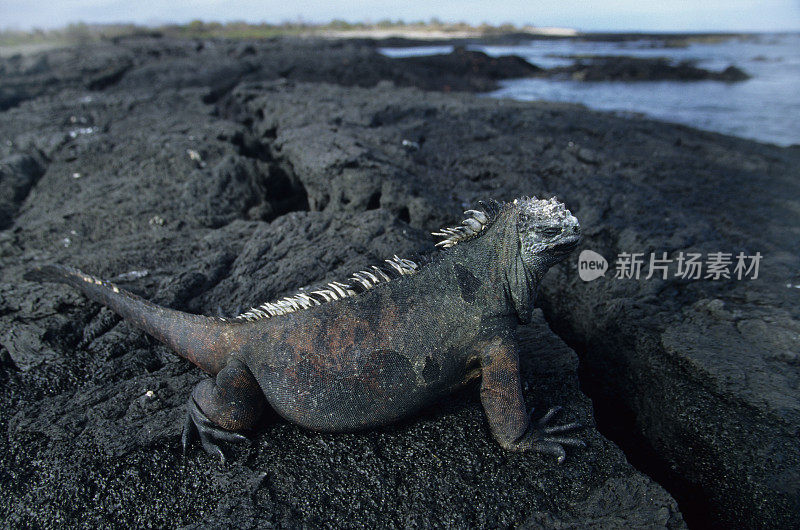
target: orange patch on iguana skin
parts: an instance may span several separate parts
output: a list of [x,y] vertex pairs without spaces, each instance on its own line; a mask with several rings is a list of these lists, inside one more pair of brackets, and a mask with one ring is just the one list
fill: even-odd
[[323,328],[323,324],[318,318],[309,318],[304,321],[302,326],[295,326],[291,325],[287,328],[275,328],[280,341],[284,341],[294,356],[302,358],[312,355],[316,350],[314,342]]
[[331,357],[339,363],[347,362],[346,357],[356,349],[363,350],[372,349],[375,343],[369,339],[375,336],[368,322],[355,318],[348,314],[340,314],[330,323],[325,336],[325,344],[329,350]]

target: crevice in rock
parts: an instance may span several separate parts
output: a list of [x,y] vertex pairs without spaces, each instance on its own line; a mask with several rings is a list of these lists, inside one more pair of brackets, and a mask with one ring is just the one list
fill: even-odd
[[[244,129],[231,137],[229,141],[236,147],[240,156],[256,161],[266,169],[253,176],[251,183],[254,192],[245,209],[247,218],[265,221],[271,221],[287,213],[294,211],[310,211],[307,188],[293,170],[292,166],[287,160],[275,155],[270,143],[276,136],[274,128],[259,137],[254,130],[255,119],[243,109],[241,104],[230,94],[241,80],[237,79],[217,92],[213,90],[204,98],[204,102],[216,104],[212,115],[241,124]],[[263,113],[257,116],[263,119]]]
[[227,95],[239,84],[240,80],[241,79],[237,78],[226,82],[222,82],[209,88],[209,91],[202,98],[203,103],[208,104],[214,104]]
[[269,144],[258,140],[251,133],[234,136],[231,140],[233,144],[237,146],[241,156],[255,160],[266,165],[266,171],[260,173],[254,177],[252,184],[255,192],[246,209],[248,218],[266,221],[271,221],[280,216],[293,211],[309,211],[308,193],[302,182],[292,169],[291,165],[274,156]]
[[0,112],[3,112],[19,106],[24,102],[35,98],[38,94],[27,93],[22,90],[14,91],[14,87],[7,88],[0,93]]
[[407,224],[410,224],[410,212],[408,207],[406,206],[402,206],[397,214],[397,215],[400,220]]
[[[286,172],[284,166],[276,164],[270,164],[268,173],[257,176],[256,186],[260,191],[260,203],[253,206],[260,212],[255,216],[262,221],[271,221],[278,217],[294,211],[309,211],[309,207],[307,191],[300,180],[294,175]],[[267,203],[272,207],[268,210],[261,211],[258,207]]]
[[374,210],[380,208],[381,193],[379,189],[373,193],[370,196],[366,206],[366,210]]
[[83,328],[83,335],[79,343],[75,347],[84,349],[88,347],[91,343],[103,335],[107,333],[123,320],[123,319],[106,307],[97,311]]
[[259,68],[256,64],[246,63],[245,68],[236,75],[227,79],[224,79],[210,86],[208,93],[202,97],[202,101],[207,104],[216,104],[222,99],[226,97],[243,81],[253,74],[258,72]]
[[100,72],[87,82],[86,86],[89,90],[100,91],[111,87],[119,83],[128,71],[130,71],[133,67],[133,62],[129,60],[125,60],[120,64],[114,65]]
[[45,166],[40,157],[35,157],[28,154],[15,154],[0,160],[0,231],[9,228],[13,223],[19,208],[26,199],[30,192],[45,172]]
[[588,366],[585,361],[588,347],[583,339],[573,332],[568,325],[553,319],[547,298],[541,296],[540,300],[545,317],[551,329],[579,356],[578,374],[581,391],[592,401],[594,415],[598,431],[623,451],[631,465],[667,490],[676,501],[689,528],[722,528],[721,523],[713,518],[712,502],[701,486],[686,479],[655,449],[651,443],[638,429],[635,412],[615,395],[615,391],[597,370]]

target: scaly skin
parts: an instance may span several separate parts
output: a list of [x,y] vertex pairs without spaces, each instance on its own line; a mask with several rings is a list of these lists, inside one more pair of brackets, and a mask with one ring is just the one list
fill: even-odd
[[289,421],[316,431],[351,431],[384,425],[409,415],[481,375],[481,400],[494,437],[506,449],[520,451],[532,449],[556,455],[561,463],[565,456],[563,445],[584,445],[579,439],[556,435],[580,425],[547,426],[557,409],[553,409],[537,422],[532,422],[521,393],[516,324],[529,321],[536,290],[544,273],[576,247],[581,235],[577,221],[560,203],[532,198],[490,208],[446,233],[442,245],[451,247],[418,271],[320,305],[268,317],[249,313],[233,320],[196,316],[159,307],[113,285],[67,267],[48,266],[32,271],[29,278],[69,283],[165,343],[214,377],[200,382],[192,393],[183,437],[184,449],[197,434],[206,450],[225,459],[217,442],[245,439],[235,431],[253,428],[268,405]]

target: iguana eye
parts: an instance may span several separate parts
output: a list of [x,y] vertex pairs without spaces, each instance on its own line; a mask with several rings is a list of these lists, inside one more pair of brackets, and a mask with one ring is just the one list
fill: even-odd
[[543,235],[548,237],[552,237],[557,235],[561,233],[561,229],[560,228],[552,227],[544,227],[539,230],[539,232]]

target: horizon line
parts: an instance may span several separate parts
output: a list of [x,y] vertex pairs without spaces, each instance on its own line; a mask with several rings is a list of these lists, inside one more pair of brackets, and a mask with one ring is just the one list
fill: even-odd
[[[418,20],[408,21],[387,19],[376,21],[366,20],[354,22],[341,19],[332,19],[326,22],[313,22],[300,19],[277,22],[261,21],[253,22],[236,19],[224,20],[195,18],[184,22],[168,21],[135,22],[131,21],[97,22],[82,20],[70,21],[58,26],[44,27],[32,25],[25,28],[13,25],[0,26],[0,32],[12,32],[27,33],[64,31],[77,26],[85,26],[93,29],[130,27],[138,29],[156,29],[172,27],[186,27],[194,23],[200,22],[205,25],[219,25],[223,27],[238,24],[255,28],[265,26],[281,29],[285,28],[332,29],[338,23],[344,23],[352,27],[337,29],[343,33],[372,29],[392,30],[413,27],[422,27],[431,29],[437,26],[448,28],[462,27],[469,30],[501,30],[501,33],[541,33],[546,35],[548,30],[562,30],[566,32],[574,32],[579,35],[603,34],[636,35],[736,35],[761,34],[791,34],[800,33],[800,28],[775,30],[761,29],[705,29],[675,30],[634,28],[622,29],[582,29],[577,26],[564,26],[504,23],[496,24],[485,22],[476,25],[460,21],[442,21],[435,18],[428,20]],[[554,37],[569,37],[570,35],[553,34]]]

